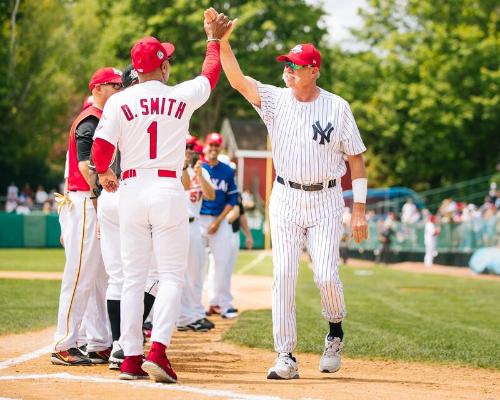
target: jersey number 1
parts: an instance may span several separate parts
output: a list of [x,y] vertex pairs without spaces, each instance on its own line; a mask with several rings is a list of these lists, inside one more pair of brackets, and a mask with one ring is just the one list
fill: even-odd
[[157,123],[158,122],[154,121],[149,126],[147,130],[150,136],[150,159],[155,159],[157,156]]

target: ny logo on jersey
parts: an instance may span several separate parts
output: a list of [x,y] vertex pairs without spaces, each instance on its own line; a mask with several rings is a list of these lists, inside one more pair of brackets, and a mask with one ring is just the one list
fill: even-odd
[[334,129],[330,121],[328,124],[323,130],[318,120],[312,126],[314,135],[313,136],[313,140],[318,140],[318,134],[321,138],[319,142],[320,145],[324,145],[326,139],[326,142],[330,143],[330,139],[331,133]]

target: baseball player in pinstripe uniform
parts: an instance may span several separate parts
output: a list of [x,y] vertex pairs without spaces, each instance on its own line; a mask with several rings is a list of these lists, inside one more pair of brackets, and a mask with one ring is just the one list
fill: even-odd
[[243,75],[228,41],[232,28],[223,38],[221,44],[221,61],[231,86],[240,92],[255,108],[266,125],[272,142],[272,153],[277,175],[273,188],[269,208],[274,268],[273,303],[273,330],[275,350],[278,354],[275,364],[268,372],[267,379],[289,379],[298,378],[298,363],[292,354],[297,344],[295,305],[295,295],[299,258],[303,244],[307,245],[312,261],[315,282],[320,291],[324,318],[329,322],[329,331],[325,338],[325,345],[319,368],[323,372],[336,372],[340,367],[340,354],[343,347],[342,321],[346,314],[342,284],[338,272],[339,244],[342,233],[342,212],[344,205],[339,179],[347,171],[342,157],[347,154],[353,181],[354,203],[351,223],[354,240],[358,243],[367,238],[367,224],[365,216],[365,208],[367,185],[366,172],[362,153],[366,150],[348,104],[344,99],[317,86],[321,62],[320,52],[311,44],[300,44],[292,48],[288,54],[277,57],[278,61],[283,62],[283,77],[287,89],[264,84]]

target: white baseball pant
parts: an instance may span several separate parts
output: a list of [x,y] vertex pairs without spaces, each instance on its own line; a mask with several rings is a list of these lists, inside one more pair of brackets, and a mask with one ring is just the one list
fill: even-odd
[[122,290],[121,307],[121,341],[126,356],[143,355],[142,317],[144,309],[143,292],[146,283],[150,262],[150,253],[154,251],[159,279],[158,293],[155,304],[151,341],[169,345],[175,323],[179,314],[182,289],[187,260],[189,241],[188,215],[184,192],[180,179],[158,177],[157,169],[137,169],[135,177],[127,179],[121,183],[119,205],[121,248],[124,281]]
[[300,255],[304,244],[306,244],[311,257],[315,282],[320,291],[323,317],[330,322],[341,322],[346,314],[343,290],[338,271],[339,247],[342,231],[342,211],[344,204],[340,187],[338,185],[333,188],[312,192],[294,189],[275,182],[270,201],[270,222],[274,270],[273,271],[274,279],[272,297],[273,332],[275,351],[291,353],[295,349],[297,342],[295,297]]
[[189,226],[190,237],[188,259],[184,285],[181,300],[181,310],[177,322],[177,326],[185,326],[205,317],[205,310],[202,303],[202,296],[203,284],[205,276],[205,249],[202,242],[199,219],[195,219]]
[[[53,347],[54,352],[63,351],[73,347],[77,347],[79,330],[91,296],[94,302],[103,300],[103,305],[91,304],[90,308],[95,314],[86,318],[87,343],[96,350],[102,350],[110,345],[109,327],[107,323],[102,324],[97,321],[107,321],[107,317],[103,294],[95,291],[103,291],[103,286],[94,284],[98,281],[107,281],[96,232],[96,213],[91,201],[89,192],[69,192],[67,195],[71,201],[71,206],[67,204],[62,208],[59,218],[64,245],[66,260],[63,276],[59,301],[58,318]],[[100,346],[101,342],[106,342],[107,346]]]
[[[106,300],[120,300],[122,291],[123,281],[123,268],[121,259],[120,246],[119,201],[119,196],[120,188],[118,191],[113,193],[105,191],[102,192],[98,200],[97,214],[100,230],[100,246],[106,271],[109,276],[106,293]],[[154,256],[151,256],[150,268],[144,291],[156,296],[158,278],[155,265]]]
[[227,277],[228,264],[230,256],[230,246],[232,235],[231,225],[225,220],[221,223],[217,231],[213,234],[208,234],[208,228],[216,218],[215,216],[205,215],[200,215],[200,221],[201,233],[204,246],[208,246],[214,258],[213,278],[212,280],[210,272],[208,278],[210,280],[209,289],[212,284],[213,290],[209,290],[209,305],[219,305],[223,313],[232,306],[232,297],[230,289],[230,284],[231,276]]

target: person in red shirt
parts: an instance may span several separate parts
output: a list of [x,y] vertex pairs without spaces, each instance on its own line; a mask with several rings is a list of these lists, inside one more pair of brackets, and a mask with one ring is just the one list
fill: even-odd
[[[110,97],[121,89],[121,71],[109,67],[96,70],[88,85],[93,97],[93,104],[81,111],[71,126],[68,143],[68,176],[67,193],[56,197],[59,207],[59,218],[65,251],[66,261],[61,288],[59,303],[58,318],[51,358],[51,363],[59,365],[82,365],[107,362],[111,340],[108,327],[105,300],[105,294],[107,279],[96,234],[96,204],[97,199],[96,180],[90,176],[88,168],[94,132],[101,117],[105,103]],[[82,353],[78,348],[78,333],[88,304],[95,315],[85,317],[85,324],[87,335],[87,353]]]

